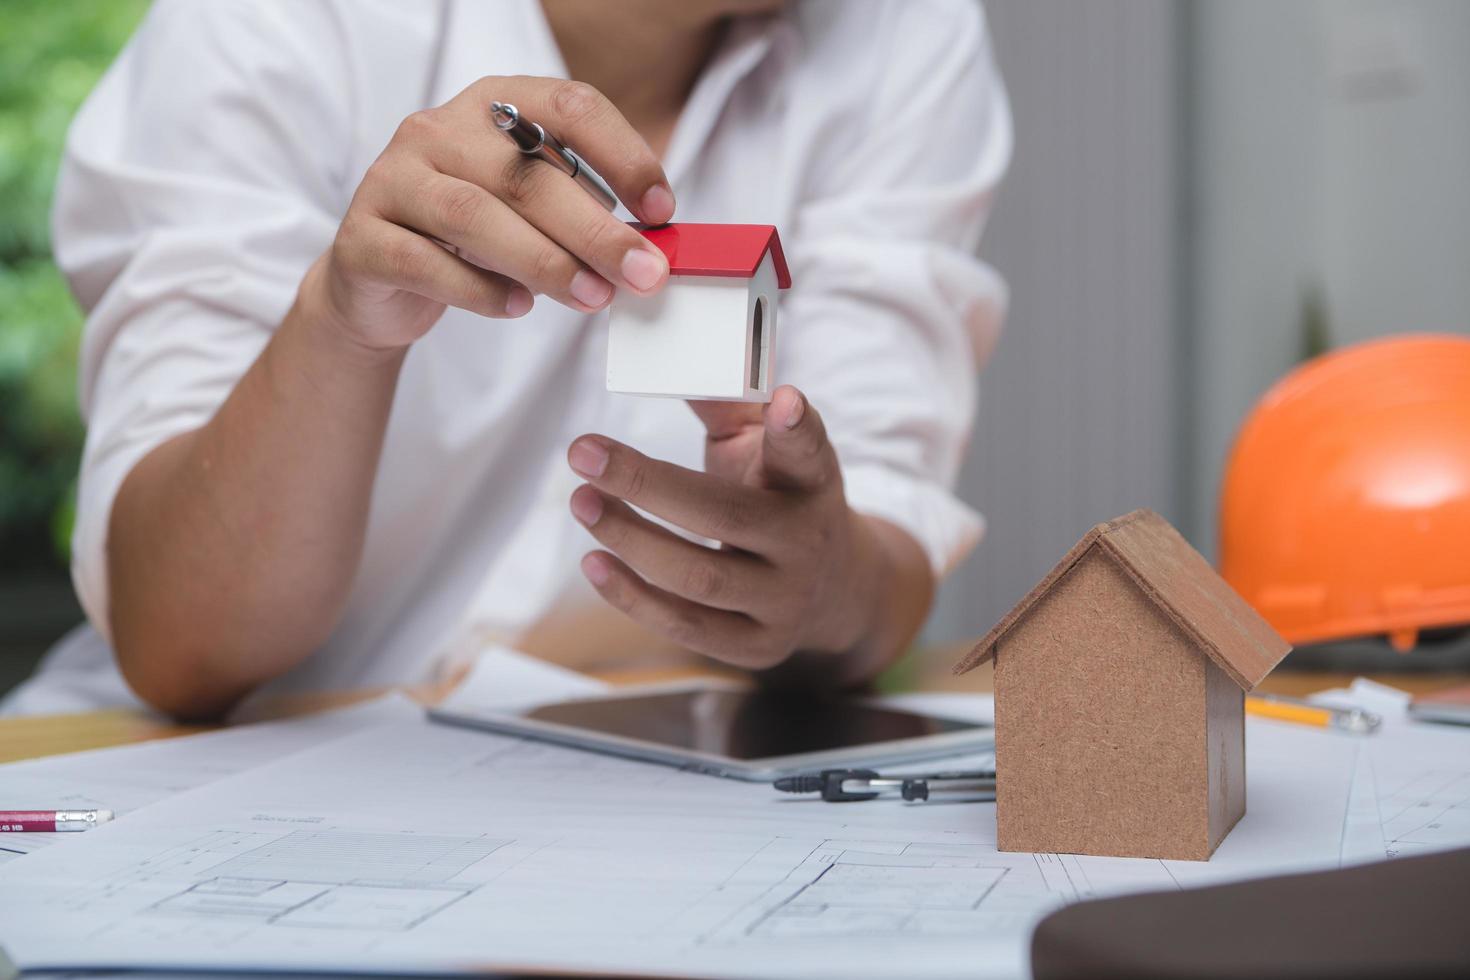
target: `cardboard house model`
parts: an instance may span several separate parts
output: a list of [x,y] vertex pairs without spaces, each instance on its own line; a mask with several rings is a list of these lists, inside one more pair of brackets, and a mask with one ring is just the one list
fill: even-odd
[[607,389],[614,392],[707,400],[767,402],[771,399],[776,339],[778,290],[790,288],[791,280],[776,228],[766,225],[695,224],[679,223],[656,227],[633,225],[668,258],[671,279],[660,293],[646,297],[620,290],[610,308]]
[[954,668],[960,674],[990,659],[995,663],[998,846],[1001,850],[1206,860],[1246,811],[1243,693],[1255,687],[1291,648],[1166,521],[1149,510],[1139,510],[1093,528],[1031,592]]

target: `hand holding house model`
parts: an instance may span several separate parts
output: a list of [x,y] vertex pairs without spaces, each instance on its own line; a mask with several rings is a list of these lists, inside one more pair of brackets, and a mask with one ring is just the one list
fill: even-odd
[[776,228],[768,225],[696,224],[683,223],[654,227],[633,225],[666,255],[671,270],[667,286],[653,297],[620,292],[611,305],[606,388],[613,392],[704,400],[769,402],[773,393],[778,290],[790,288],[791,280]]

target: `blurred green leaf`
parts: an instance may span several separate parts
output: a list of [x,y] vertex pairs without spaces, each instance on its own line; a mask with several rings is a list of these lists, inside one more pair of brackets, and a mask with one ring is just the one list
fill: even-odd
[[1299,321],[1301,360],[1306,361],[1322,355],[1332,348],[1332,333],[1325,295],[1321,287],[1315,284],[1303,290]]
[[[7,566],[65,560],[65,537],[53,556],[49,545],[63,529],[69,535],[73,490],[83,434],[76,407],[76,356],[82,317],[50,258],[49,217],[53,186],[68,124],[84,98],[119,51],[147,8],[145,0],[5,0],[0,38],[0,557]],[[15,554],[22,549],[41,550],[36,554]]]

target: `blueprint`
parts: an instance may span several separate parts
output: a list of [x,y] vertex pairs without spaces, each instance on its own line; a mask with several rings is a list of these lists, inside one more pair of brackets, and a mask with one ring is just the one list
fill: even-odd
[[1364,854],[1371,858],[1393,858],[1470,845],[1470,729],[1459,726],[1418,722],[1407,716],[1408,694],[1359,677],[1349,688],[1321,692],[1313,698],[1324,703],[1360,707],[1379,714],[1383,722],[1377,734],[1356,741],[1358,753],[1344,841],[1344,855]]
[[1386,724],[1381,738],[1370,741],[1362,748],[1366,760],[1364,780],[1371,780],[1381,825],[1383,847],[1387,857],[1410,856],[1449,848],[1470,846],[1470,731],[1452,726],[1404,721]]
[[[0,765],[0,809],[110,809],[120,816],[149,804],[276,759],[315,744],[385,722],[421,717],[423,708],[395,693],[355,706],[287,721],[268,722],[184,738],[177,738]],[[0,864],[48,846],[75,842],[80,836],[74,833],[11,833],[0,835]]]
[[1209,863],[998,852],[993,803],[834,803],[780,796],[763,787],[513,738],[410,721],[378,726],[159,802],[64,848],[52,848],[0,869],[0,942],[12,963],[23,968],[329,969],[370,974],[530,969],[722,976],[1025,976],[1030,931],[1046,912],[1085,897],[1174,888],[1346,863],[1343,830],[1360,761],[1357,742],[1294,726],[1248,724],[1249,812]]
[[1386,852],[1389,858],[1470,844],[1470,771],[1463,769],[1421,770],[1404,779],[1388,796],[1380,798]]
[[[361,704],[292,719],[245,725],[185,738],[175,738],[0,765],[0,809],[112,809],[119,817],[139,808],[343,735],[382,723],[423,717],[423,708],[403,694],[390,693]],[[468,670],[444,705],[500,706],[595,695],[607,687],[604,683],[496,644],[479,651],[466,666]],[[0,836],[0,865],[47,846],[76,842],[77,834],[11,833]]]

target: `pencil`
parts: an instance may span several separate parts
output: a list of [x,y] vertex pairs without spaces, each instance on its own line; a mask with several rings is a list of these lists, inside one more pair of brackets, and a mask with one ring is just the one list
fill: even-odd
[[1368,734],[1376,730],[1381,720],[1378,716],[1358,708],[1346,709],[1327,707],[1285,698],[1265,696],[1250,696],[1245,699],[1245,711],[1254,716],[1318,727],[1339,729],[1357,734]]

